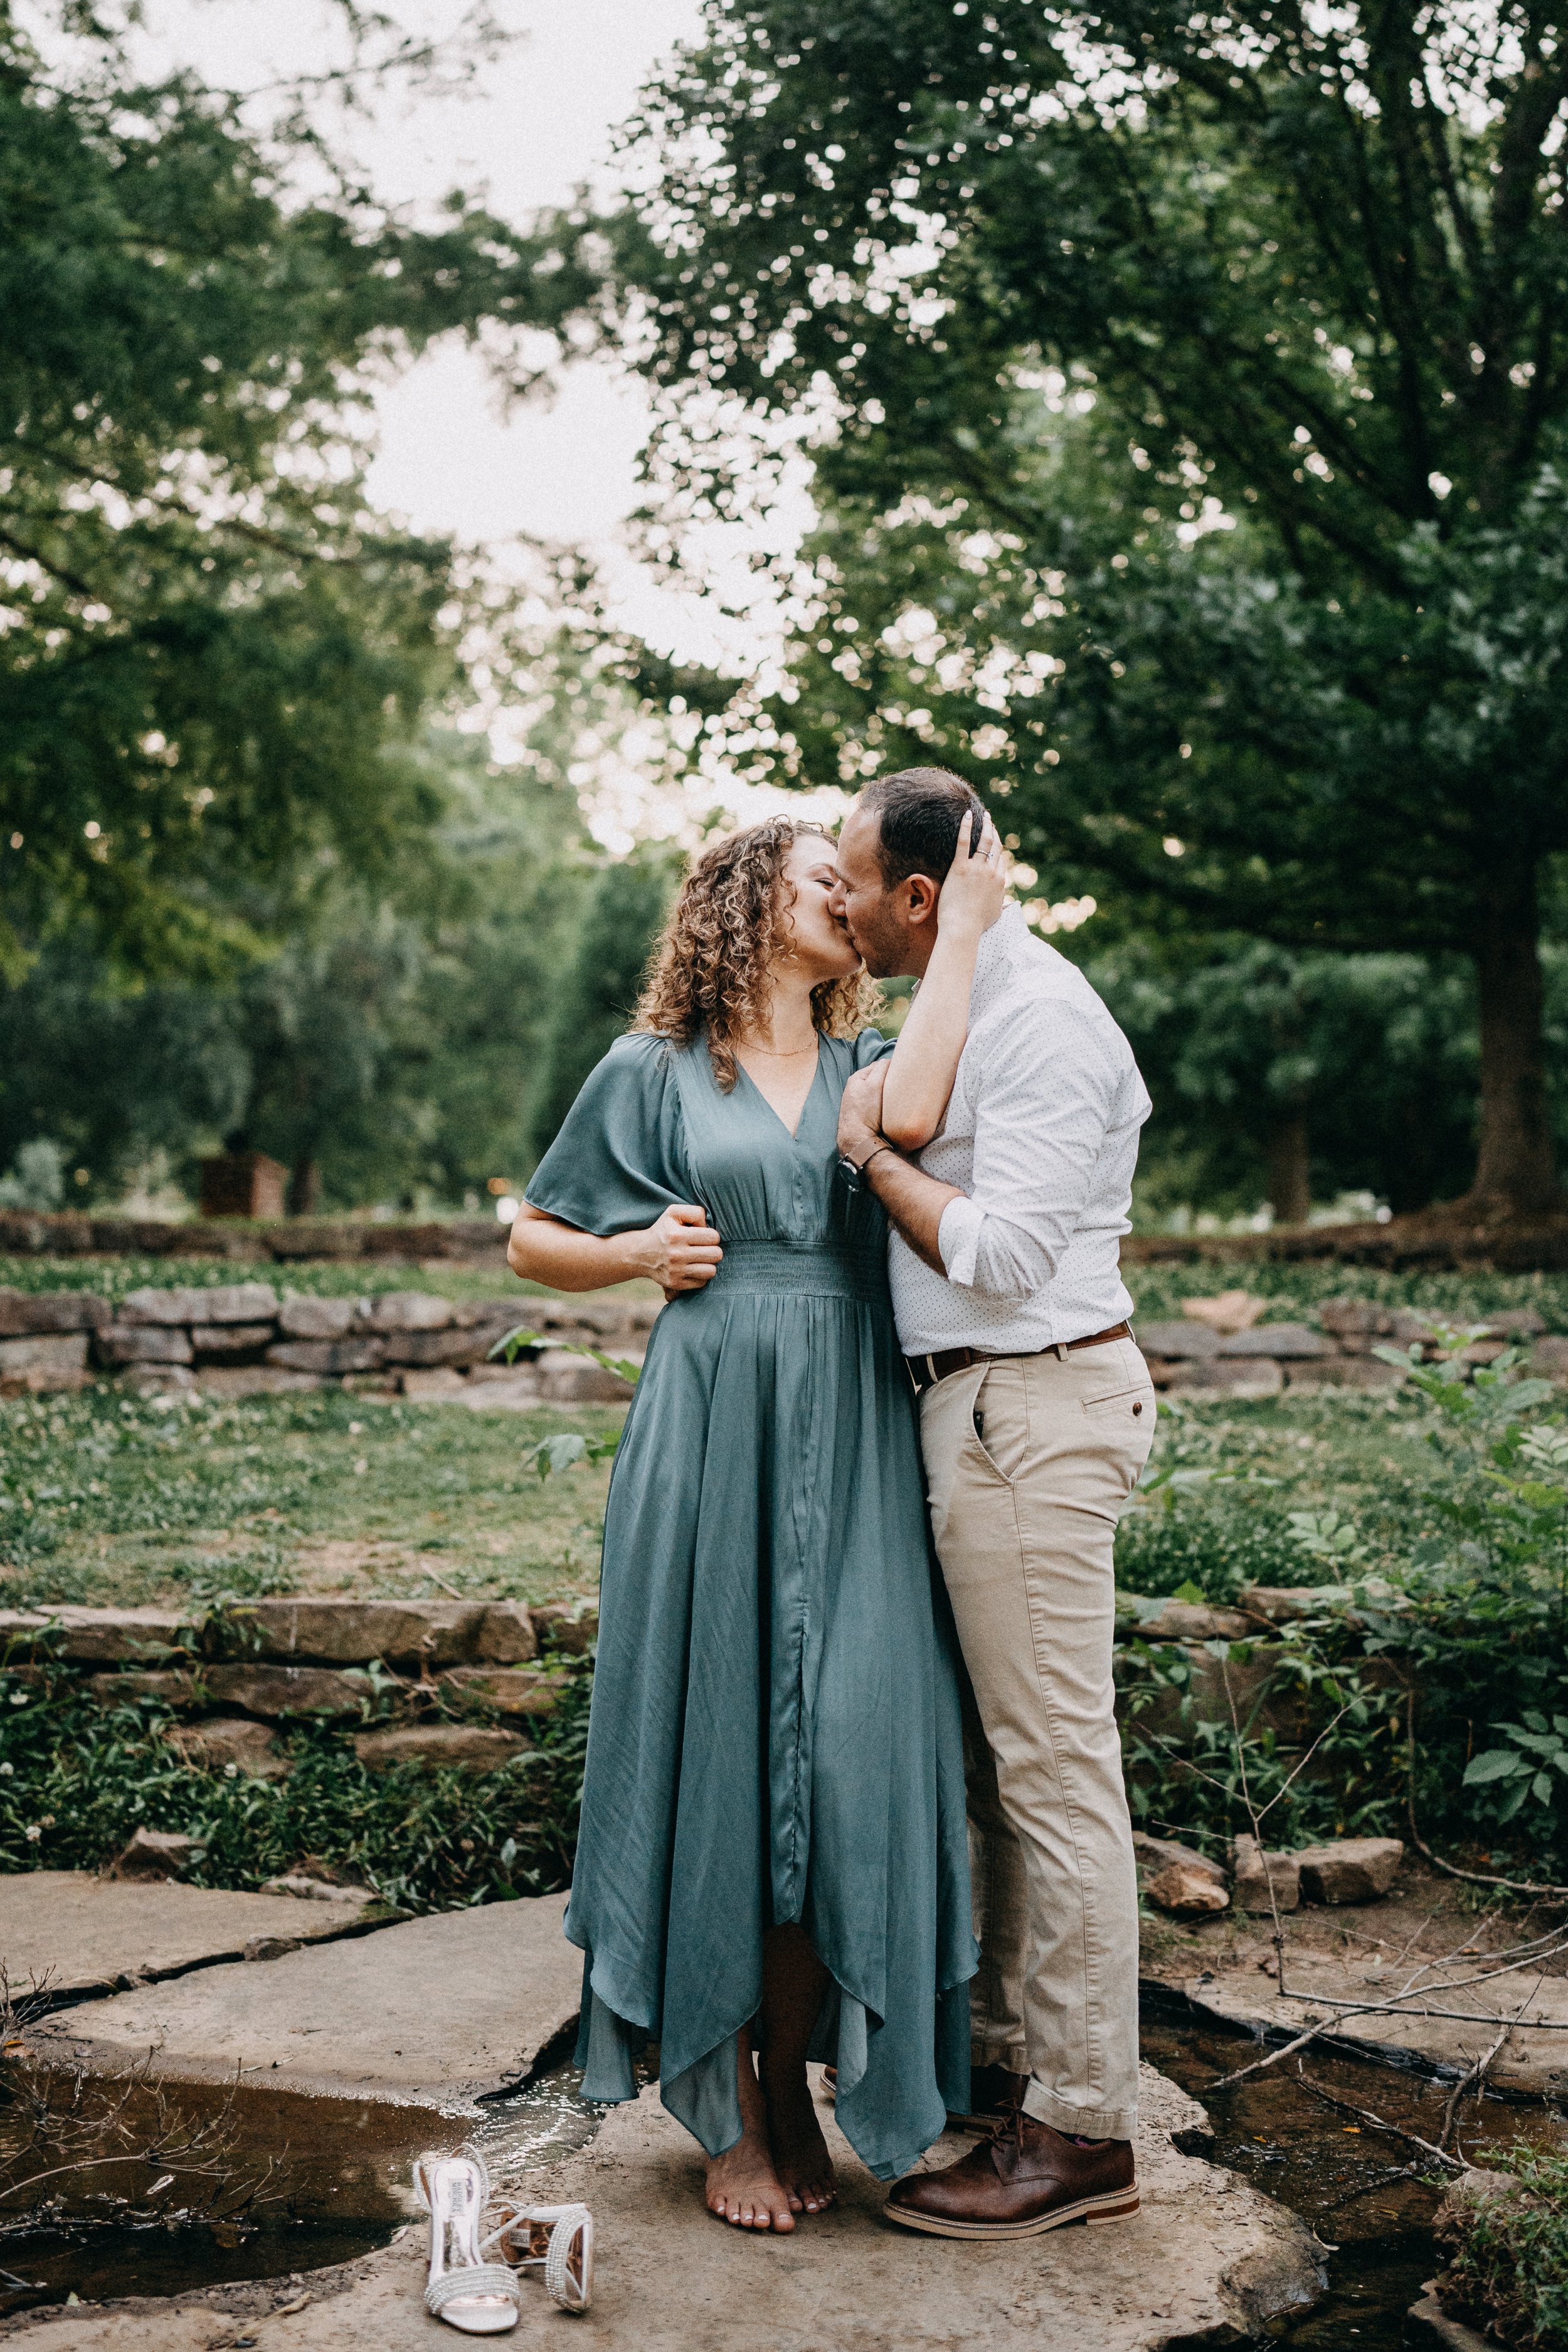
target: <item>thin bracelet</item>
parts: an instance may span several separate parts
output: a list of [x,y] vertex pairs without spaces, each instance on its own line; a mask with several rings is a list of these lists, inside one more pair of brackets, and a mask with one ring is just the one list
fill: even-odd
[[885,1141],[877,1145],[864,1161],[858,1164],[858,1172],[863,1179],[873,1160],[883,1151],[896,1151],[896,1147]]

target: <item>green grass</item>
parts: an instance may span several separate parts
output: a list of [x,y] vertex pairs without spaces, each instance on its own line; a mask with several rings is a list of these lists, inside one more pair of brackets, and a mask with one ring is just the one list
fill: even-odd
[[619,1421],[616,1408],[478,1412],[462,1406],[419,1406],[328,1391],[235,1402],[204,1401],[198,1391],[155,1401],[131,1399],[106,1383],[72,1395],[0,1404],[0,1589],[6,1604],[190,1602],[293,1589],[422,1596],[439,1591],[532,1600],[594,1588],[607,1468],[581,1465],[542,1484],[528,1455],[541,1438],[570,1426],[602,1434]]

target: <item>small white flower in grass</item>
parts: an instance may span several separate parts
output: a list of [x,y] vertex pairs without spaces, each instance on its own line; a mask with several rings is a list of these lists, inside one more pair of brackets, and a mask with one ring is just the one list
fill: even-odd
[[42,1828],[37,1824],[30,1824],[26,1829],[25,1835],[27,1842],[40,1842],[42,1835]]
[[224,1773],[226,1778],[233,1779],[238,1777],[238,1768],[237,1763],[231,1761],[224,1767]]
[[366,1474],[368,1467],[367,1458],[360,1457],[354,1463],[353,1466],[353,1474],[356,1476],[361,1476]]
[[14,1775],[15,1768],[10,1761],[0,1762],[0,1777],[10,1777]]

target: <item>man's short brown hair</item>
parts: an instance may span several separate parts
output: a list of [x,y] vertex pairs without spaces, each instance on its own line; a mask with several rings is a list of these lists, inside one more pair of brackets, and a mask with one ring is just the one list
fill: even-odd
[[891,889],[918,873],[942,883],[953,863],[963,818],[972,813],[984,819],[984,807],[973,789],[951,772],[933,767],[910,769],[872,781],[859,793],[858,804],[879,817],[878,856],[885,888]]

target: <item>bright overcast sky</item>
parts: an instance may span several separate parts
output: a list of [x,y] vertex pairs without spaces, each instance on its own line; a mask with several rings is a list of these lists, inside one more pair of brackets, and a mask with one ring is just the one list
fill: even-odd
[[[633,110],[640,85],[678,40],[699,32],[700,0],[497,0],[497,16],[517,37],[462,98],[420,93],[377,101],[372,120],[349,125],[346,140],[384,198],[432,205],[454,186],[485,190],[495,211],[514,220],[566,199],[583,180],[605,181],[611,132]],[[529,404],[501,415],[493,383],[477,354],[438,348],[384,394],[379,404],[381,452],[370,479],[375,501],[422,527],[494,545],[518,533],[602,545],[635,502],[634,465],[645,425],[639,392],[599,364],[579,364],[568,375],[552,406]],[[149,0],[142,54],[150,65],[187,64],[216,84],[248,89],[335,60],[342,52],[334,10],[322,0]],[[460,0],[391,0],[391,14],[413,34],[445,34],[461,20]]]
[[[620,528],[640,496],[635,469],[647,419],[643,390],[607,362],[578,362],[565,372],[552,398],[504,407],[483,360],[454,341],[437,347],[380,394],[370,494],[383,509],[485,550],[496,572],[531,574],[512,547],[519,535],[582,546],[595,556],[621,620],[683,659],[754,658],[771,632],[756,612],[747,623],[725,622],[712,598],[662,587],[631,561]],[[700,0],[491,0],[496,18],[514,37],[462,96],[419,89],[375,93],[365,116],[324,123],[335,148],[351,155],[384,200],[429,211],[455,186],[482,196],[500,216],[516,222],[568,199],[582,183],[614,188],[609,152],[616,128],[634,111],[639,90],[677,43],[700,34]],[[329,0],[144,0],[144,25],[132,45],[136,66],[151,77],[184,67],[216,87],[257,91],[343,62],[342,13]],[[654,748],[630,737],[606,748],[602,782],[584,791],[595,831],[616,847],[640,834],[686,833],[715,802],[756,815],[783,801],[806,813],[799,796],[726,780],[719,793],[694,775],[674,793],[653,782]],[[709,572],[748,604],[757,595],[744,557],[759,534],[716,529],[702,544]],[[405,34],[446,37],[460,26],[468,0],[381,0]],[[800,474],[759,536],[791,541],[810,511]],[[816,813],[833,814],[842,800],[836,785],[824,792]],[[498,713],[497,751],[508,757],[506,717]]]

